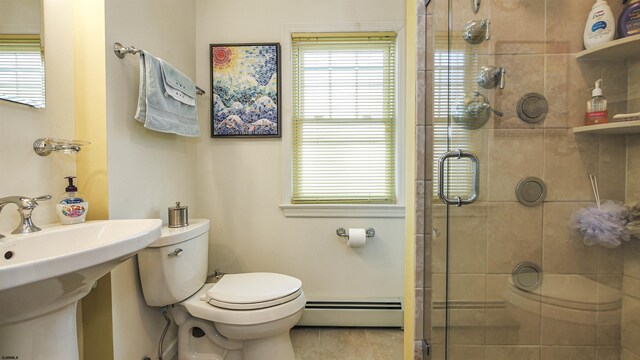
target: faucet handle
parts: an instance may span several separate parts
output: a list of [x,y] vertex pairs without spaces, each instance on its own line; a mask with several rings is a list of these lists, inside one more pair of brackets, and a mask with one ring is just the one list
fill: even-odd
[[52,196],[50,195],[41,195],[43,196],[36,197],[31,200],[38,201],[43,201],[52,199]]

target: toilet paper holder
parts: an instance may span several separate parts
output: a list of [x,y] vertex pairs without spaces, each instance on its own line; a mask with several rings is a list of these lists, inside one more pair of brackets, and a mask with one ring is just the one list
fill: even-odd
[[[342,227],[341,227],[336,230],[336,235],[340,236],[341,237],[349,237],[349,235],[346,229]],[[365,230],[366,236],[367,238],[371,238],[375,236],[375,231],[374,229],[370,227]]]

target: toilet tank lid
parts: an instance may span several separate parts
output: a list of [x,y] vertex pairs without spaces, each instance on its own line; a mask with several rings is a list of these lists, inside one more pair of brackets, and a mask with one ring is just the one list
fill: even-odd
[[163,226],[161,233],[161,237],[153,243],[149,245],[150,248],[174,245],[194,238],[208,231],[210,227],[210,221],[207,219],[191,219],[188,226],[177,228],[170,228],[167,226]]

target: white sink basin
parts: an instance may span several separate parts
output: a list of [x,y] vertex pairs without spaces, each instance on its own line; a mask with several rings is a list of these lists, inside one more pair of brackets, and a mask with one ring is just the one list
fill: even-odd
[[[0,240],[0,348],[3,356],[14,356],[21,359],[78,359],[75,326],[75,309],[77,301],[90,292],[93,283],[121,262],[131,257],[160,237],[162,224],[160,219],[144,219],[140,220],[119,220],[93,221],[75,225],[43,227],[41,232],[23,235],[11,235]],[[44,332],[49,338],[38,336]]]

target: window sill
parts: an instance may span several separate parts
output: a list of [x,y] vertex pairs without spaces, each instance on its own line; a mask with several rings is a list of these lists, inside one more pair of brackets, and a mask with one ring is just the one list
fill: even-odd
[[405,218],[405,209],[404,205],[388,204],[377,205],[355,204],[329,204],[325,205],[311,204],[281,204],[280,207],[286,217],[317,218]]

